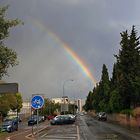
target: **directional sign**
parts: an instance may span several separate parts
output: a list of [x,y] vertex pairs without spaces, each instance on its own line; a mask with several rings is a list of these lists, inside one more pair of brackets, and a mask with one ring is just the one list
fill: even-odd
[[43,107],[44,103],[44,98],[43,97],[39,95],[36,95],[32,98],[31,103],[32,107],[35,109],[39,109]]

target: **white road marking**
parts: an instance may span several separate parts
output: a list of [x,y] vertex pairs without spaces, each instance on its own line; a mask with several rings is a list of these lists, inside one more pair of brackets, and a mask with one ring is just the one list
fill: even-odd
[[76,139],[76,137],[68,136],[58,136],[60,137],[56,136],[48,136],[45,138],[51,138],[55,139],[53,138],[58,139]]
[[80,140],[80,135],[79,130],[79,126],[77,124],[77,140]]
[[45,133],[45,134],[40,137],[42,138],[44,137],[49,134],[47,133]]
[[[79,126],[73,125],[71,126],[76,127],[76,132],[75,130],[76,133],[75,134],[73,133],[74,134],[68,133],[64,135],[59,135],[61,134],[55,135],[49,135],[49,133],[44,133],[46,134],[41,135],[41,138],[47,138],[49,140],[55,139],[55,140],[59,139],[57,140],[64,139],[68,139],[66,140],[71,139],[75,139],[80,140],[80,137]],[[60,130],[60,132],[61,132],[61,131]]]
[[25,133],[31,130],[26,130],[28,131],[21,132],[17,134],[12,135],[12,136],[6,138],[6,140],[10,140],[11,138]]

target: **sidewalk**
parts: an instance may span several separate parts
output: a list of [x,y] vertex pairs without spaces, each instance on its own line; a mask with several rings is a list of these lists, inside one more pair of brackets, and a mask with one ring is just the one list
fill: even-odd
[[[13,133],[8,133],[6,132],[1,135],[0,136],[0,140],[8,140],[9,137],[9,140],[25,140],[34,139],[32,136],[32,126],[27,126],[23,128],[19,128],[19,130],[17,131],[11,132]],[[50,122],[46,120],[46,121],[39,124],[38,131],[42,131],[43,129],[47,128],[47,127],[49,123]],[[33,127],[33,133],[36,134],[37,128],[35,124]],[[27,136],[29,137],[26,137]]]

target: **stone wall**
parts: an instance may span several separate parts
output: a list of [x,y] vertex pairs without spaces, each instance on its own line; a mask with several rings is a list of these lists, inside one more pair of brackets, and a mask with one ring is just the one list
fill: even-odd
[[[107,114],[108,121],[116,123],[122,125],[132,127],[138,129],[136,128],[140,128],[140,114],[139,116],[137,115],[136,117],[128,116],[125,114],[113,113],[115,114]],[[89,112],[87,113],[93,117],[97,117],[96,116],[95,112]]]
[[108,120],[118,123],[122,125],[124,125],[134,127],[139,127],[140,125],[140,121],[139,120],[140,118],[138,117],[127,116],[126,114],[119,114],[115,113],[117,114],[108,114]]

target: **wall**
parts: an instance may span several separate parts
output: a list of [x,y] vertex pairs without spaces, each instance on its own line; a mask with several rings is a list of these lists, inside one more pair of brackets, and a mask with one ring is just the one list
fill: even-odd
[[[128,118],[128,116],[124,114],[115,113],[113,114],[109,114],[107,115],[108,121],[113,122],[111,123],[116,123],[130,128],[131,129],[139,130],[140,128],[140,115],[136,115],[138,116],[136,117],[129,116]],[[93,112],[89,112],[88,114],[94,117],[97,115]]]

